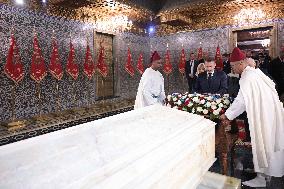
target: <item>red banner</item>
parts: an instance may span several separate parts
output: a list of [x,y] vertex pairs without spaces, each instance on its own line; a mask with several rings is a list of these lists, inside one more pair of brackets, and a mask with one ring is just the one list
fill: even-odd
[[39,46],[39,42],[38,41],[36,33],[34,36],[33,45],[33,53],[31,67],[31,77],[35,82],[40,83],[44,78],[47,74],[46,65],[45,67],[44,59],[42,55],[41,50]]
[[62,79],[63,75],[63,69],[61,64],[60,61],[58,49],[57,43],[55,38],[53,38],[52,41],[52,52],[49,66],[49,70],[51,74],[55,79],[60,80]]
[[128,47],[127,58],[127,63],[125,65],[125,69],[130,75],[131,76],[133,77],[134,75],[134,67],[132,63],[132,58],[131,53],[129,48]]
[[70,44],[70,50],[67,62],[66,69],[67,73],[75,80],[78,78],[79,74],[79,68],[77,63],[76,65],[75,54],[75,50],[73,45],[71,41]]
[[223,70],[223,66],[222,55],[221,54],[219,45],[218,44],[216,51],[215,59],[216,65],[216,69],[219,70]]
[[167,75],[171,73],[172,71],[172,66],[170,62],[170,54],[168,49],[166,53],[165,63],[163,69],[164,73],[168,74]]
[[140,74],[142,75],[144,71],[143,60],[143,55],[144,54],[140,53],[137,65],[137,69]]
[[97,68],[100,74],[104,77],[106,77],[108,73],[107,66],[104,59],[105,57],[104,52],[104,48],[101,44],[100,50],[97,66]]
[[198,49],[198,60],[201,60],[203,58],[203,54],[202,47],[201,47],[199,48]]
[[95,71],[95,65],[93,60],[92,57],[89,45],[87,44],[86,54],[85,59],[85,63],[84,61],[83,68],[84,66],[83,70],[88,79],[91,79]]
[[8,78],[9,78],[15,82],[16,83],[18,83],[23,79],[24,75],[24,67],[22,63],[21,62],[19,52],[17,47],[15,38],[13,34],[11,34],[10,48],[9,49],[7,58],[6,63],[4,67],[4,71]]
[[178,67],[181,74],[184,74],[185,72],[185,66],[186,62],[185,53],[184,49],[182,49],[180,60]]

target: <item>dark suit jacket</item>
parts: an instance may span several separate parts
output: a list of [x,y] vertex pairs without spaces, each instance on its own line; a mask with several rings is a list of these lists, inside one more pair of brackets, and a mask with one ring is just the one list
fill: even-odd
[[215,70],[211,80],[211,82],[210,86],[207,77],[207,72],[204,72],[200,74],[197,78],[195,85],[193,88],[193,92],[202,93],[221,94],[226,94],[228,90],[227,76],[224,71],[219,71]]
[[[191,70],[190,61],[192,60],[190,60],[186,61],[185,69],[186,77],[188,80],[189,78],[189,74],[191,74]],[[195,75],[197,71],[198,61],[196,60],[194,60],[194,64],[193,73],[194,78],[196,78],[196,75]]]
[[227,74],[231,73],[231,69],[230,62],[228,59],[228,61],[224,61],[223,64],[223,71]]
[[268,68],[269,68],[268,70],[269,74],[273,77],[276,82],[277,82],[284,79],[284,62],[283,64],[278,56],[277,58],[273,59],[270,64]]
[[268,68],[268,73],[271,75],[277,86],[277,90],[280,97],[283,92],[284,94],[284,63],[282,62],[281,61],[279,57],[278,57],[271,61]]

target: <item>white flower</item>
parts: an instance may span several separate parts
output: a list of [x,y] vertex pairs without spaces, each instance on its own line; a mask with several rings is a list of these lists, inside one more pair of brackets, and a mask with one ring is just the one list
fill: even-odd
[[192,94],[188,94],[188,97],[192,97],[193,95]]
[[223,107],[225,106],[221,103],[217,105],[222,108]]
[[227,108],[229,106],[225,105],[224,104],[224,108]]
[[211,96],[206,97],[207,100],[212,100],[214,98]]
[[202,107],[197,107],[197,112],[202,112],[203,111]]
[[210,101],[209,103],[208,101],[205,105],[206,107],[210,107],[211,105]]
[[177,98],[175,97],[174,96],[173,101],[177,101]]
[[181,105],[182,103],[179,99],[177,103],[179,105]]
[[217,99],[216,102],[217,104],[221,103],[221,99]]
[[193,102],[199,103],[199,98],[197,97],[193,97],[192,101],[193,99]]
[[216,110],[220,112],[222,109],[221,107],[220,107]]
[[210,105],[214,105],[218,104],[214,101],[210,103],[212,104]]
[[168,95],[167,98],[169,102],[171,99],[171,95]]
[[227,99],[225,99],[224,102],[227,106],[228,105],[230,104],[230,101]]
[[194,104],[192,102],[188,102],[190,103],[186,106],[190,107]]
[[205,104],[206,101],[203,99],[200,101],[200,104]]
[[195,113],[195,108],[192,108],[192,111],[190,112]]
[[203,112],[203,114],[208,114],[208,110],[206,109],[204,109]]
[[213,113],[215,115],[219,115],[219,111],[218,110],[214,110]]
[[217,109],[217,106],[213,104],[212,106],[211,104],[211,108],[214,110]]
[[226,98],[230,97],[229,96],[229,94],[224,94],[223,96]]

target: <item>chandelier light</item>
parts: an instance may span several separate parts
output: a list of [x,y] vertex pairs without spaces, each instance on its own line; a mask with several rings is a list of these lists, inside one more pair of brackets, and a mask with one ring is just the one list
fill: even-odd
[[250,8],[248,9],[241,9],[241,10],[238,14],[233,17],[235,18],[233,18],[236,24],[241,26],[254,24],[255,22],[259,21],[264,20],[266,15],[265,14],[261,9]]
[[96,27],[98,31],[110,33],[119,33],[124,32],[132,27],[132,21],[128,19],[128,17],[124,15],[118,15],[116,16],[110,17],[106,17],[98,18],[96,22]]

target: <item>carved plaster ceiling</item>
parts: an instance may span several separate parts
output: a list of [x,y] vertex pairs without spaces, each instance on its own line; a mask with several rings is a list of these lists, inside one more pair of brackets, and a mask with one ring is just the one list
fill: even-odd
[[[156,25],[156,33],[160,35],[185,31],[208,28],[212,28],[220,26],[235,24],[234,16],[239,13],[242,9],[261,9],[261,11],[265,12],[265,17],[261,18],[262,20],[277,18],[284,18],[284,0],[79,0],[47,0],[47,4],[45,5],[39,0],[29,0],[29,7],[40,11],[44,11],[51,15],[62,16],[70,19],[74,19],[89,22],[95,22],[99,19],[123,14],[134,23],[130,31],[136,33],[144,33],[149,25]],[[12,1],[4,0],[0,0],[0,2],[10,3]]]

